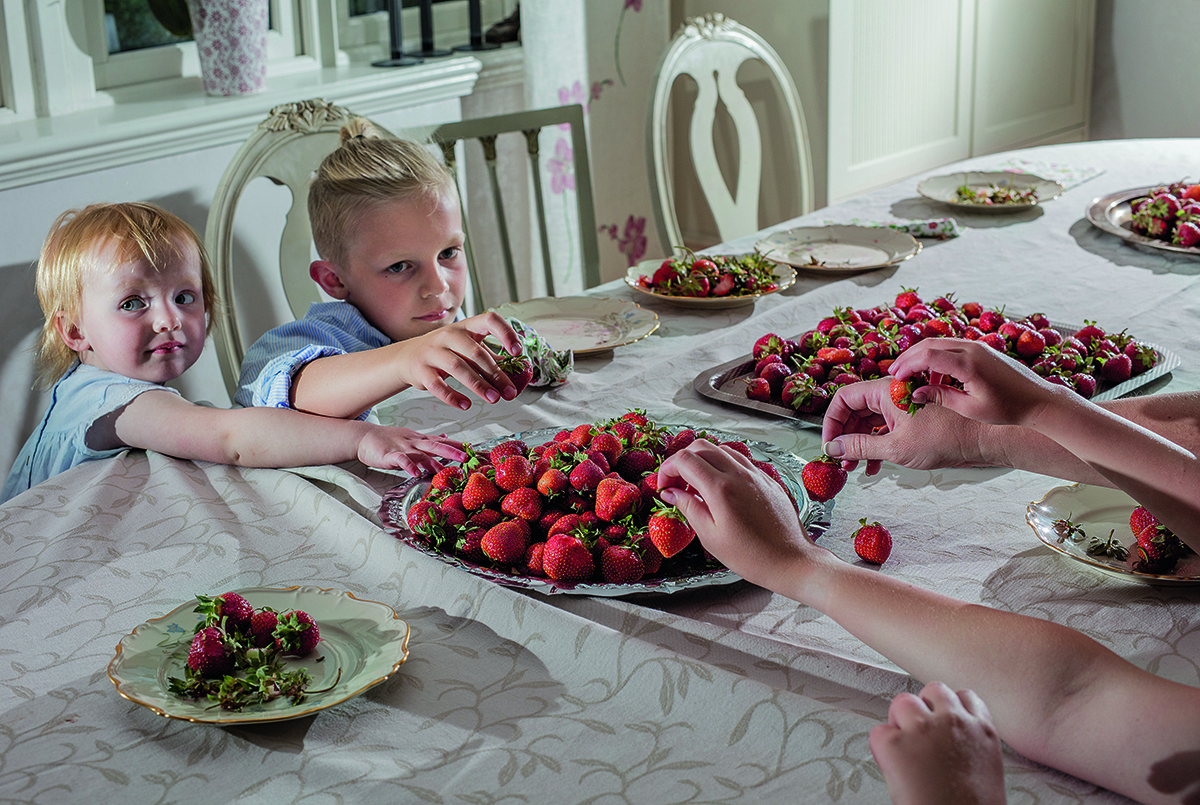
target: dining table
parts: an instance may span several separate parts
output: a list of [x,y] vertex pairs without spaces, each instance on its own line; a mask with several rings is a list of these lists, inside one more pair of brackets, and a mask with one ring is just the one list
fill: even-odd
[[[278,470],[231,467],[130,451],[75,467],[0,506],[0,802],[152,802],[695,803],[889,802],[887,787],[867,745],[871,728],[886,721],[891,698],[922,685],[821,613],[740,579],[613,596],[507,586],[418,550],[383,525],[380,503],[405,477],[348,464]],[[411,389],[378,406],[380,420],[476,443],[607,419],[638,408],[660,424],[717,430],[807,460],[822,453],[820,428],[703,395],[692,381],[746,354],[762,334],[798,335],[838,309],[888,304],[905,288],[1023,312],[1042,312],[1057,322],[1125,330],[1178,356],[1178,365],[1134,394],[1199,390],[1200,257],[1136,243],[1092,224],[1085,213],[1095,198],[1200,175],[1200,138],[1066,143],[981,156],[916,175],[708,250],[744,254],[765,237],[797,227],[955,219],[958,236],[925,240],[912,259],[857,273],[801,269],[793,286],[747,305],[717,309],[679,306],[612,280],[582,295],[634,304],[658,323],[646,337],[576,357],[568,382],[460,411]],[[910,469],[886,463],[876,475],[853,471],[830,511],[820,543],[847,562],[858,562],[850,536],[862,519],[885,522],[894,539],[891,557],[875,571],[973,603],[1066,624],[1157,675],[1200,687],[1200,587],[1105,572],[1045,544],[1026,520],[1028,507],[1069,482],[1005,468]],[[386,605],[408,626],[406,662],[351,697],[280,720],[214,724],[167,716],[119,694],[108,672],[123,637],[204,594],[257,588],[335,591]],[[948,207],[917,192],[922,178],[969,170],[1022,170],[1061,179],[1066,191],[1029,209],[1000,213]],[[1004,749],[1008,803],[1109,803],[1125,798]]]

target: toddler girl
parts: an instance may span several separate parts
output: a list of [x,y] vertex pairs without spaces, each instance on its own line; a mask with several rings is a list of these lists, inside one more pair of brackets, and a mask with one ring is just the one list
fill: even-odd
[[194,405],[162,384],[181,376],[201,355],[216,299],[205,250],[196,233],[178,217],[149,203],[98,204],[64,213],[55,223],[43,247],[37,271],[37,293],[46,319],[37,348],[43,383],[54,383],[49,409],[21,451],[0,494],[0,503],[82,462],[107,457],[127,448],[152,449],[174,457],[250,466],[282,467],[331,463],[355,459],[378,468],[397,468],[415,474],[438,469],[437,457],[464,460],[461,443],[404,429],[322,418],[293,411],[261,409],[230,410]]

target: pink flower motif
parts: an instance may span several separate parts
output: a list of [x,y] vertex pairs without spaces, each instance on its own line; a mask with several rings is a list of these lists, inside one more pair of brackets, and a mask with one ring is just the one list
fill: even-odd
[[561,194],[566,190],[575,190],[575,179],[573,171],[573,150],[565,139],[558,139],[555,148],[555,155],[548,160],[548,166],[551,176],[551,189],[554,194]]
[[600,81],[593,82],[591,87],[590,100],[595,101],[599,99],[604,88],[614,85],[614,80],[607,78]]
[[632,8],[636,12],[640,12],[643,4],[643,0],[625,0],[624,9],[622,10]]
[[[586,115],[588,110],[588,99],[581,81],[576,80],[571,87],[560,87],[558,90],[559,106],[565,106],[571,104],[581,104]],[[570,123],[561,123],[558,128],[569,131]]]
[[602,225],[598,228],[600,232],[608,235],[617,242],[618,249],[626,258],[628,266],[633,267],[646,253],[647,241],[645,234],[646,217],[630,215],[625,225],[623,233],[618,236],[618,224]]

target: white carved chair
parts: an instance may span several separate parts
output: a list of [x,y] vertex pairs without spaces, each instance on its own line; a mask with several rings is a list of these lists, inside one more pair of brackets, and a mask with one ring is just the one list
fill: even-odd
[[[759,231],[759,203],[763,164],[763,134],[755,111],[737,80],[739,68],[750,59],[760,60],[769,72],[783,106],[780,117],[785,121],[788,157],[796,166],[800,215],[813,208],[811,155],[804,115],[794,81],[776,52],[756,33],[717,12],[686,20],[669,44],[657,67],[647,115],[647,156],[649,176],[661,242],[667,249],[684,244],[677,213],[670,147],[671,98],[676,79],[685,74],[695,80],[698,92],[690,119],[689,138],[692,163],[704,197],[716,223],[722,242]],[[723,103],[734,123],[737,139],[738,162],[736,191],[731,193],[718,163],[714,133],[719,101]]]
[[[246,347],[239,328],[234,276],[234,218],[239,200],[249,184],[261,176],[289,189],[292,197],[279,243],[279,269],[288,308],[296,318],[303,317],[311,303],[321,301],[320,290],[309,274],[313,245],[307,206],[309,182],[320,162],[339,145],[341,129],[353,115],[346,109],[318,99],[275,106],[233,157],[218,185],[207,221],[205,238],[212,262],[216,290],[222,305],[216,316],[215,339],[221,371],[231,398],[236,390],[240,366]],[[508,227],[496,169],[495,139],[506,132],[523,138],[528,153],[544,277],[549,296],[555,293],[540,174],[538,132],[549,125],[570,124],[573,147],[573,168],[577,199],[583,282],[585,289],[600,283],[599,254],[582,109],[578,105],[470,120],[401,133],[403,137],[437,144],[453,170],[457,168],[455,142],[477,138],[483,144],[499,231],[472,232],[464,210],[468,264],[477,312],[486,307],[473,246],[496,239],[503,254],[510,299],[517,301],[517,268],[512,257]],[[454,170],[461,198],[464,193],[460,170]]]

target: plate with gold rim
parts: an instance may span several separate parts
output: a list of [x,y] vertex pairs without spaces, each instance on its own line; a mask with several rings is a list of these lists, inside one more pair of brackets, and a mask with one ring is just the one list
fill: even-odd
[[288,668],[303,667],[312,676],[311,690],[321,690],[296,705],[283,698],[229,712],[206,700],[195,701],[175,696],[168,688],[169,677],[183,677],[187,654],[196,626],[203,618],[195,612],[196,600],[185,603],[165,615],[143,623],[120,640],[107,672],[121,696],[164,717],[200,723],[238,724],[280,721],[307,716],[347,700],[388,679],[408,658],[409,625],[385,604],[358,598],[349,593],[310,586],[284,588],[250,588],[237,590],[256,610],[267,606],[277,611],[302,610],[312,616],[320,629],[320,642],[309,657],[287,659]]
[[570,349],[577,356],[602,353],[640,340],[652,334],[660,325],[657,314],[632,302],[604,297],[573,296],[569,297],[542,297],[519,302],[504,303],[492,309],[502,316],[516,318],[532,327],[556,350]]
[[824,226],[797,227],[773,233],[758,241],[754,247],[770,260],[788,265],[799,271],[822,274],[850,274],[878,269],[910,259],[921,251],[922,244],[910,235],[884,226],[878,227],[832,224]]
[[[1133,562],[1136,557],[1136,542],[1129,525],[1130,514],[1138,505],[1134,499],[1120,490],[1077,483],[1051,488],[1041,500],[1030,503],[1027,508],[1026,520],[1040,540],[1058,554],[1100,572],[1132,581],[1157,585],[1200,585],[1200,556],[1186,548],[1174,570],[1169,573],[1156,574],[1133,570]],[[1094,540],[1106,540],[1111,536],[1130,553],[1124,560],[1104,555],[1090,555],[1087,550]],[[1055,523],[1064,519],[1069,520],[1084,531],[1082,538],[1061,537]]]
[[[995,213],[1007,213],[1030,209],[1060,196],[1066,191],[1061,183],[1029,173],[1002,171],[968,171],[927,178],[918,184],[918,193],[931,200],[946,204],[964,212]],[[1031,201],[994,204],[975,203],[958,199],[957,190],[964,185],[978,192],[994,187],[1036,191],[1036,200]]]

